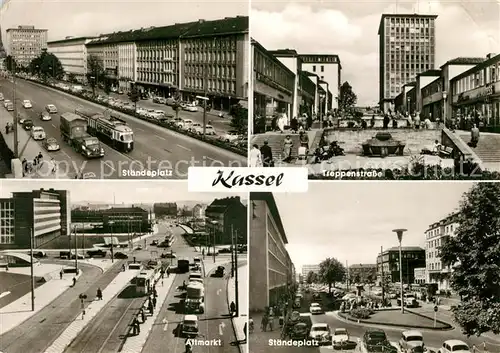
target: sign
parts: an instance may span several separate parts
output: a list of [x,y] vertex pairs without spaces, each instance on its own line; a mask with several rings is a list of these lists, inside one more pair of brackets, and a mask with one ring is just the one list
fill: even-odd
[[438,310],[438,306],[434,306],[434,312],[437,312]]

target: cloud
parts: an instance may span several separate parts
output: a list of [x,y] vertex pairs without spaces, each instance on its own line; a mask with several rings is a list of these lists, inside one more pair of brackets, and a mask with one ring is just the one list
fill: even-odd
[[315,53],[338,54],[342,64],[342,81],[349,81],[357,94],[359,105],[373,105],[378,101],[379,55],[378,29],[382,13],[414,13],[439,15],[436,21],[436,67],[440,66],[448,60],[461,56],[482,57],[489,53],[498,51],[500,30],[499,5],[496,1],[485,1],[480,3],[431,1],[426,3],[402,2],[397,5],[384,2],[367,1],[363,2],[340,2],[318,3],[308,5],[295,3],[284,4],[280,10],[276,5],[270,8],[263,3],[255,4],[250,16],[252,37],[269,50],[284,48],[296,49],[300,53]]

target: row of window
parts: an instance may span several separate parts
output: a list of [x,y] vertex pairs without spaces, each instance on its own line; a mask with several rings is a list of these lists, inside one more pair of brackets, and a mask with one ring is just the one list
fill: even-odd
[[398,71],[411,70],[420,70],[420,72],[423,72],[430,69],[431,65],[427,63],[428,64],[420,63],[421,64],[416,63],[396,64],[392,63],[389,65],[388,63],[386,66],[386,70]]
[[200,49],[204,50],[213,48],[232,49],[236,48],[236,38],[232,37],[218,38],[214,37],[214,38],[210,40],[202,39],[197,39],[187,40],[183,41],[185,48],[189,50],[194,49]]
[[430,270],[442,270],[443,268],[443,266],[441,262],[436,262],[438,263],[428,263],[427,265],[427,269]]
[[295,75],[284,67],[275,62],[275,61],[257,50],[254,50],[254,71],[263,75],[270,79],[270,80],[287,89],[293,92],[295,84]]
[[9,235],[12,233],[3,233],[2,229],[0,227],[0,243],[3,244],[14,244],[14,235]]
[[185,67],[185,73],[188,75],[203,75],[206,73],[207,76],[224,77],[224,78],[229,77],[234,79],[236,76],[236,66],[218,65],[212,65],[208,66],[206,71],[204,65],[198,65],[186,64]]
[[500,81],[500,61],[493,65],[479,70],[467,76],[453,82],[453,90],[454,94],[459,94],[473,89]]
[[[207,86],[208,91],[213,91],[224,92],[234,94],[236,91],[236,82],[232,80],[231,81],[221,80],[212,80],[208,79]],[[205,89],[202,78],[195,78],[189,77],[184,80],[186,89],[187,87],[192,89],[201,91]]]
[[434,25],[434,19],[432,18],[419,18],[411,17],[413,18],[395,17],[391,17],[390,19],[386,19],[386,22],[389,22],[394,25],[395,24],[399,24],[410,25],[413,27],[419,25],[429,26],[429,24],[432,28]]
[[184,57],[185,61],[207,62],[211,62],[215,61],[220,62],[227,62],[236,63],[236,51],[219,51],[215,52],[211,51],[209,52],[185,52]]

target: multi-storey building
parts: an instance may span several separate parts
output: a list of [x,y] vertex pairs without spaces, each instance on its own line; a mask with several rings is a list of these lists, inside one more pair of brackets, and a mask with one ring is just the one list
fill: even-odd
[[415,268],[414,271],[414,282],[415,284],[419,284],[421,285],[427,283],[427,272],[426,268]]
[[93,225],[101,228],[103,232],[116,233],[143,233],[151,231],[151,225],[149,212],[141,207],[131,206],[133,207],[113,207],[106,209],[95,210],[83,209],[74,209],[71,211],[71,215],[73,223],[80,223],[84,225]]
[[47,50],[47,29],[37,29],[33,26],[18,26],[18,28],[10,28],[6,30],[9,50],[10,55],[14,58],[17,65],[21,67],[28,67],[32,60],[39,56],[45,48]]
[[67,235],[70,229],[71,219],[69,192],[64,190],[57,190],[51,189],[47,190],[42,189],[29,192],[14,192],[11,198],[0,199],[0,248],[8,249],[11,248],[30,248],[30,237],[33,237],[33,246],[38,247],[49,242],[62,235]]
[[[400,282],[399,255],[399,247],[394,247],[383,251],[382,253],[377,256],[377,282],[381,282],[383,278],[389,278],[392,283]],[[412,246],[402,247],[402,259],[401,263],[403,283],[408,284],[414,283],[414,272],[415,268],[420,268],[425,267],[426,259],[426,251],[420,247]]]
[[196,96],[206,96],[216,109],[229,110],[230,106],[248,98],[248,59],[249,20],[248,16],[237,16],[211,21],[201,20],[195,23],[185,32],[181,35],[180,68],[181,75],[180,90],[185,100],[196,100]]
[[86,44],[95,38],[91,37],[66,37],[65,39],[47,42],[47,46],[48,52],[54,54],[60,61],[65,73],[65,77],[67,80],[70,76],[74,76],[76,80],[82,83],[86,82],[87,66],[87,49]]
[[294,268],[286,247],[288,242],[278,209],[272,193],[250,193],[250,227],[251,231],[250,242],[250,252],[252,255],[252,266],[250,266],[249,291],[250,312],[262,312],[266,307],[277,303],[282,296],[288,293],[289,286],[293,284],[289,281],[294,275]]
[[259,43],[253,39],[251,41],[251,63],[253,70],[253,96],[254,102],[253,109],[254,115],[265,116],[269,124],[273,117],[277,114],[286,113],[289,124],[292,111],[292,107],[296,93],[296,74],[269,52]]
[[[325,83],[323,88],[325,92],[325,96],[322,102],[320,102],[323,106],[321,110],[322,114],[326,115],[330,109],[338,109],[338,100],[341,83],[341,72],[342,68],[339,56],[334,54],[301,54],[300,58],[302,62],[302,70],[316,74],[319,78],[319,80]],[[331,91],[331,96],[327,93]]]
[[132,83],[137,80],[137,48],[135,42],[130,42],[126,43],[118,43],[118,84],[120,90],[130,91]]
[[205,217],[205,212],[206,206],[201,204],[198,204],[194,206],[192,211],[193,215],[193,218],[198,219],[204,219]]
[[205,209],[205,216],[208,222],[209,231],[215,230],[216,240],[218,244],[231,244],[232,236],[236,237],[239,244],[247,244],[247,211],[246,206],[242,204],[240,196],[216,199]]
[[459,224],[458,222],[459,214],[455,213],[447,217],[430,225],[428,229],[425,231],[426,245],[426,255],[427,283],[433,283],[438,284],[438,289],[449,290],[450,279],[452,268],[449,264],[444,263],[441,258],[439,252],[439,248],[446,243],[449,237],[454,237]]
[[174,217],[177,216],[178,212],[178,207],[176,203],[174,202],[175,203],[169,202],[171,203],[154,203],[153,208],[154,214],[158,217],[166,216],[170,216]]
[[494,127],[498,128],[500,124],[500,55],[489,54],[484,61],[451,79],[450,83],[452,95],[452,109],[455,116],[465,117],[469,115],[474,117],[477,115],[482,118],[485,127]]
[[400,93],[403,86],[407,83],[415,80],[417,74],[435,68],[435,23],[436,15],[400,14],[382,14],[378,33],[379,37],[379,59],[380,63],[379,82],[379,103],[382,110],[394,109],[394,99]]
[[302,270],[301,272],[304,277],[305,279],[309,273],[312,272],[318,274],[319,274],[320,268],[319,264],[307,264],[302,266]]
[[349,276],[351,280],[351,283],[371,283],[376,281],[377,275],[377,264],[354,264],[349,267]]

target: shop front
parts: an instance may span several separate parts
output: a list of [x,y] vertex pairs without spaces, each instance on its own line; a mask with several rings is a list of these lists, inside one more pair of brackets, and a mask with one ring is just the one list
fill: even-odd
[[468,120],[479,119],[480,129],[484,131],[500,132],[500,82],[495,82],[497,83],[488,84],[453,96],[452,103],[453,115],[461,120]]
[[424,120],[428,118],[432,121],[439,121],[443,122],[445,119],[445,114],[444,110],[445,108],[443,96],[443,92],[437,92],[423,98],[421,116]]
[[257,73],[254,82],[254,114],[261,116],[265,116],[267,121],[271,121],[275,115],[285,113],[288,118],[288,125],[290,122],[290,117],[293,100],[293,92],[281,86],[265,76]]

